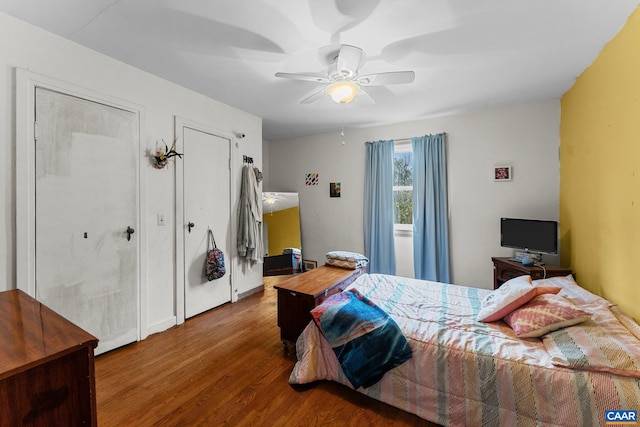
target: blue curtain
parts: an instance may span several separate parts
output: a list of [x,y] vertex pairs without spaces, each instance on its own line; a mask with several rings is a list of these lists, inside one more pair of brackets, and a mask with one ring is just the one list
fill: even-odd
[[411,138],[413,154],[413,226],[414,266],[415,278],[420,279],[450,283],[449,241],[448,232],[448,217],[446,156],[445,133]]
[[366,142],[366,154],[364,208],[364,226],[365,256],[369,258],[368,273],[395,274],[396,268],[394,241],[393,194],[393,170],[394,148],[393,140]]

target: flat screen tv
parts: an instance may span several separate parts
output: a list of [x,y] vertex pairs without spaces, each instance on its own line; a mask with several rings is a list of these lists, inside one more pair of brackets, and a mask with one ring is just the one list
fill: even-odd
[[558,225],[557,221],[509,218],[501,218],[501,246],[506,247],[533,252],[549,254],[558,254]]

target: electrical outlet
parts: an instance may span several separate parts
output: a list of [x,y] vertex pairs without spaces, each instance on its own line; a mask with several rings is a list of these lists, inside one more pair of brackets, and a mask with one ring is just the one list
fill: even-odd
[[158,213],[157,216],[157,225],[160,226],[165,226],[165,219],[164,214],[160,213]]

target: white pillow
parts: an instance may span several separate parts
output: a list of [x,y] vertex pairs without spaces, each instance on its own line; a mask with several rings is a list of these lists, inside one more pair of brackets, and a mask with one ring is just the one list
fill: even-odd
[[514,278],[506,282],[498,288],[485,297],[481,304],[481,308],[478,314],[478,320],[482,322],[490,322],[499,320],[519,307],[523,305],[538,295],[549,293],[556,294],[560,292],[561,288],[555,287],[533,286],[529,275],[522,275]]

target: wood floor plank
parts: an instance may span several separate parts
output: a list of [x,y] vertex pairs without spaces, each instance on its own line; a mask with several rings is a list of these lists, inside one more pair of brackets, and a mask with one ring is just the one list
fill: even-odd
[[101,427],[134,425],[139,427],[150,426],[331,426],[335,425],[372,426],[435,426],[413,415],[377,401],[336,383],[326,382],[294,387],[287,382],[295,361],[295,355],[285,356],[277,325],[276,292],[267,278],[264,291],[249,296],[233,304],[227,304],[188,320],[184,324],[151,336],[144,340],[96,357],[96,383],[98,422]]

